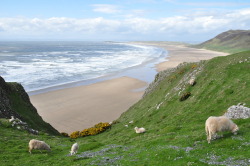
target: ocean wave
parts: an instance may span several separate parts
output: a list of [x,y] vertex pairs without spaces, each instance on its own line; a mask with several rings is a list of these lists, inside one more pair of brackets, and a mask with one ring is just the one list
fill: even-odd
[[7,55],[4,60],[0,60],[1,65],[0,74],[8,81],[12,81],[21,83],[27,91],[31,91],[48,87],[81,80],[86,80],[96,78],[120,71],[137,66],[149,63],[158,59],[166,54],[165,50],[149,46],[141,46],[132,44],[112,43],[96,43],[88,44],[84,44],[71,45],[69,48],[67,44],[65,47],[53,45],[53,48],[48,44],[48,51],[44,45],[43,51],[35,52],[33,46],[28,46],[32,51],[28,50],[24,50],[28,47],[21,48],[22,44],[19,47],[20,52],[12,52],[12,50],[8,50],[9,55],[16,55],[9,59]]

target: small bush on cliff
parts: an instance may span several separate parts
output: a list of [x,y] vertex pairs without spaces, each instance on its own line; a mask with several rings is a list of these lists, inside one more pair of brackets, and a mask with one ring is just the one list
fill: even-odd
[[76,139],[77,138],[80,136],[80,132],[78,131],[76,131],[70,134],[70,138]]
[[68,133],[62,132],[61,135],[65,137],[69,137]]
[[186,92],[181,96],[182,97],[178,100],[183,101],[187,99],[191,96],[191,93],[190,92]]
[[87,129],[82,130],[81,132],[77,131],[72,133],[70,136],[70,138],[75,138],[89,136],[97,135],[98,134],[105,131],[106,130],[112,126],[108,123],[101,123],[103,122],[96,124],[95,126]]

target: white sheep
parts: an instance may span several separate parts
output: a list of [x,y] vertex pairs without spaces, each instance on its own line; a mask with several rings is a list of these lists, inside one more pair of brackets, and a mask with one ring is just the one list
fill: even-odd
[[207,138],[208,144],[216,134],[216,133],[226,131],[230,131],[235,134],[237,134],[238,129],[239,130],[238,126],[234,123],[228,118],[224,116],[214,117],[216,116],[211,116],[206,120],[205,127]]
[[136,133],[144,133],[146,131],[145,128],[142,127],[142,128],[135,127],[134,129]]
[[11,119],[9,119],[9,122],[13,122],[15,120],[14,116],[11,116]]
[[195,78],[191,78],[189,81],[189,83],[192,87],[193,86],[196,84]]
[[34,139],[32,139],[31,141],[30,139],[29,146],[29,152],[32,153],[30,152],[34,149],[40,150],[44,150],[51,151],[50,146],[43,141],[38,140]]
[[72,155],[76,154],[79,148],[79,147],[78,143],[74,143],[71,148],[70,155]]

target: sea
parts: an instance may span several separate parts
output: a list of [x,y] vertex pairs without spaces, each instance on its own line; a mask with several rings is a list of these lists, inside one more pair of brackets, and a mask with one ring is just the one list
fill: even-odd
[[16,42],[10,41],[0,42],[0,75],[4,78],[6,82],[16,82],[21,83],[25,90],[31,94],[36,94],[34,92],[43,92],[56,89],[64,88],[70,86],[86,85],[112,78],[115,78],[123,76],[129,76],[149,83],[153,81],[155,76],[157,73],[155,65],[163,61],[166,61],[167,51],[161,48],[150,46],[144,46],[135,44],[118,42],[86,42],[78,41],[74,42],[70,41],[61,42],[57,41],[41,42],[42,41],[28,42],[24,42],[20,41]]

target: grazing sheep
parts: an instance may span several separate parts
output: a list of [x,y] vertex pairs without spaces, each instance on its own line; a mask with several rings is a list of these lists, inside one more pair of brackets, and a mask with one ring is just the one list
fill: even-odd
[[193,86],[196,84],[195,78],[191,78],[189,81],[189,83],[192,87]]
[[77,153],[79,146],[77,143],[74,143],[71,148],[70,154],[73,155]]
[[142,127],[142,128],[135,127],[134,129],[136,133],[144,133],[146,131],[145,128]]
[[50,146],[43,141],[39,141],[39,140],[32,139],[31,141],[30,139],[29,146],[29,152],[32,153],[30,152],[34,149],[40,150],[44,150],[51,151]]
[[207,138],[209,144],[214,135],[216,135],[217,132],[230,131],[235,134],[237,134],[238,129],[239,130],[238,126],[234,123],[228,118],[224,116],[221,116],[217,117],[211,116],[206,120],[205,127]]

